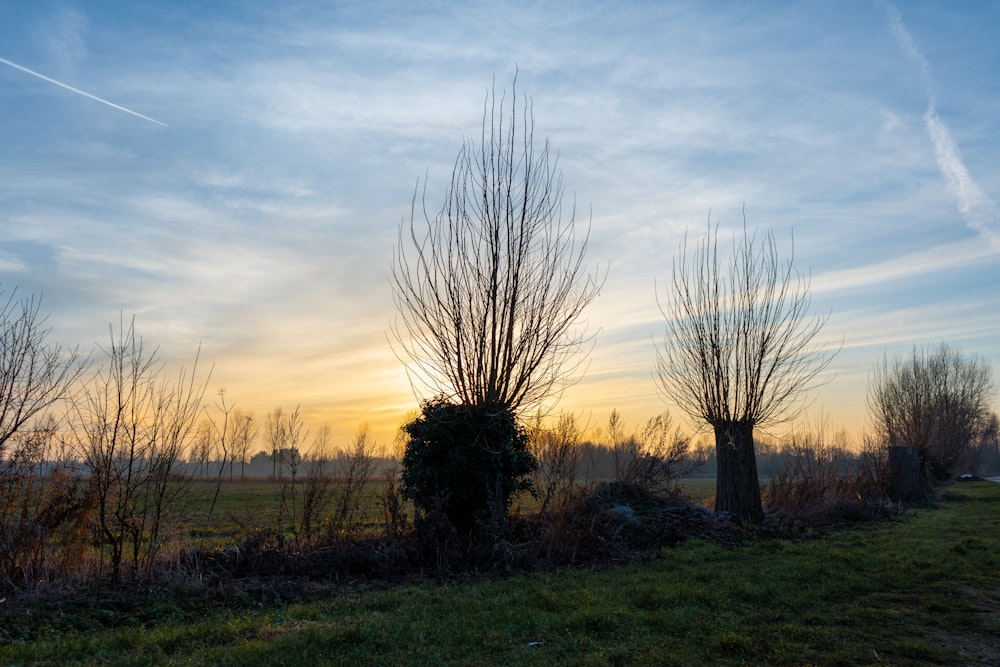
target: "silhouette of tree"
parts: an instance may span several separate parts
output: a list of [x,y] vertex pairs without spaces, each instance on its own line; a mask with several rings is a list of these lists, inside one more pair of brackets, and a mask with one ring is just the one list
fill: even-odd
[[949,479],[963,456],[988,433],[993,416],[989,405],[993,395],[992,368],[986,361],[976,355],[967,355],[944,343],[932,349],[915,348],[909,357],[897,357],[891,361],[886,358],[873,370],[869,384],[868,401],[874,429],[882,442],[890,446],[910,446],[916,448],[920,461],[922,482],[924,486]]
[[577,238],[574,209],[566,220],[562,214],[563,183],[548,141],[536,146],[531,101],[518,102],[515,79],[509,103],[503,94],[498,101],[494,87],[486,96],[480,141],[467,140],[458,154],[442,208],[433,217],[427,213],[426,182],[420,199],[422,215],[418,215],[415,192],[409,224],[401,225],[393,266],[394,295],[399,314],[392,330],[415,386],[420,384],[432,394],[469,406],[492,406],[514,411],[541,403],[573,376],[580,362],[572,360],[589,336],[574,327],[584,308],[597,296],[601,283],[599,275],[587,273],[583,263],[589,234]]
[[75,349],[67,350],[58,345],[46,344],[50,329],[45,326],[46,317],[39,317],[40,301],[33,296],[17,300],[15,291],[4,301],[0,300],[0,456],[3,452],[5,443],[35,418],[66,396],[87,367],[87,360]]
[[403,427],[409,437],[403,465],[404,489],[422,510],[440,502],[453,525],[466,529],[485,519],[491,507],[505,514],[512,493],[528,484],[521,480],[537,466],[526,446],[518,419],[519,411],[540,405],[572,380],[583,356],[577,354],[589,337],[576,324],[584,308],[599,294],[601,276],[588,273],[583,264],[589,234],[576,237],[575,208],[566,219],[562,212],[563,180],[548,141],[536,146],[531,102],[517,99],[516,75],[509,100],[492,88],[486,95],[480,139],[465,141],[457,157],[442,208],[432,217],[427,211],[425,181],[419,216],[415,191],[409,223],[401,225],[393,266],[394,295],[399,315],[392,328],[399,356],[406,362],[416,394],[418,385],[430,391],[420,416]]
[[691,254],[686,236],[673,263],[673,287],[660,307],[666,321],[666,335],[658,352],[656,374],[665,396],[694,419],[706,422],[713,428],[716,442],[717,472],[716,509],[759,523],[763,518],[753,434],[754,428],[792,418],[802,407],[802,398],[835,355],[815,341],[827,317],[809,317],[809,281],[794,269],[791,257],[785,264],[779,258],[773,233],[769,232],[761,239],[747,231],[745,218],[742,238],[738,238],[728,265],[721,262],[718,253],[718,227],[710,227]]

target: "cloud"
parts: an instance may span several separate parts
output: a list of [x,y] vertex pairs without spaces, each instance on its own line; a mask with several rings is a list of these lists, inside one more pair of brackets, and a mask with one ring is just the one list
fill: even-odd
[[897,43],[905,56],[918,67],[931,109],[936,106],[936,98],[930,64],[918,47],[910,32],[906,27],[895,5],[889,2],[883,2],[883,6],[889,15],[890,28]]
[[912,280],[917,277],[957,268],[967,268],[990,263],[992,253],[976,240],[967,240],[934,247],[872,263],[862,267],[854,266],[844,269],[828,271],[812,276],[810,283],[812,294],[822,294],[827,292],[856,289],[869,289],[876,286],[883,286],[892,281]]
[[994,202],[986,195],[968,172],[949,130],[941,120],[936,111],[932,107],[925,115],[925,120],[934,148],[937,163],[949,189],[958,201],[959,210],[969,226],[981,234],[990,244],[994,251],[1000,252],[1000,215]]
[[1000,218],[996,205],[982,190],[967,169],[949,129],[941,119],[936,109],[937,101],[929,62],[920,50],[895,6],[888,2],[884,5],[889,16],[891,30],[903,54],[918,67],[928,99],[928,108],[924,116],[926,127],[934,148],[936,162],[949,190],[957,201],[959,210],[968,225],[986,239],[994,251],[1000,252]]
[[88,55],[85,38],[89,28],[89,22],[86,16],[74,9],[64,8],[55,15],[47,18],[39,28],[40,37],[47,50],[54,60],[54,65],[60,74],[67,74],[75,71],[80,63],[84,61]]

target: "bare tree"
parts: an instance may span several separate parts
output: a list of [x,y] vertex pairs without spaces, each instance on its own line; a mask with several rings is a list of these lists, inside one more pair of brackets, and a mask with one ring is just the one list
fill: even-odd
[[283,410],[280,406],[268,413],[265,428],[265,438],[271,450],[272,472],[272,479],[277,481],[283,470],[280,464],[281,453],[285,448],[288,435],[286,431],[286,423]]
[[233,404],[226,402],[225,388],[218,390],[219,399],[215,405],[219,418],[207,417],[212,427],[219,465],[213,497],[206,518],[206,535],[208,532],[212,516],[219,497],[227,465],[230,467],[230,478],[232,474],[232,466],[235,455],[238,439],[239,419]]
[[126,328],[123,321],[116,336],[112,328],[108,347],[104,348],[105,362],[88,381],[71,407],[71,432],[90,478],[96,497],[101,546],[110,549],[112,580],[118,580],[127,556],[131,560],[134,574],[151,566],[162,545],[163,522],[171,502],[182,487],[173,483],[184,452],[192,436],[206,385],[195,382],[195,369],[190,374],[182,369],[174,383],[160,377],[161,367],[154,351],[147,350],[136,333],[133,319]]
[[924,484],[945,480],[951,476],[957,463],[989,431],[991,420],[990,400],[993,395],[992,368],[986,361],[976,355],[967,355],[944,343],[934,348],[915,348],[909,357],[897,357],[890,362],[886,357],[875,368],[869,381],[868,402],[875,432],[886,446],[914,446],[919,456]]
[[[235,454],[241,465],[241,480],[245,478],[245,468],[249,449],[256,437],[258,428],[253,411],[236,410],[234,413],[234,438]],[[231,469],[231,480],[232,478],[232,467]]]
[[39,315],[40,301],[31,296],[17,300],[15,291],[4,301],[0,300],[0,457],[8,439],[31,421],[67,395],[70,389],[86,369],[87,362],[77,349],[67,350],[58,345],[49,345],[46,341],[51,330],[45,326],[46,318]]
[[575,229],[575,208],[566,220],[562,213],[563,184],[556,156],[550,150],[548,141],[536,146],[531,102],[516,97],[516,76],[510,97],[496,98],[495,86],[486,96],[480,140],[465,142],[457,157],[442,208],[433,217],[428,214],[425,181],[419,216],[415,192],[409,224],[401,225],[393,266],[394,297],[400,315],[391,330],[414,383],[461,405],[494,407],[514,411],[541,403],[573,378],[580,362],[573,360],[589,336],[574,327],[584,308],[597,296],[602,280],[582,266],[588,237],[578,238]]
[[673,288],[659,305],[666,320],[666,334],[657,356],[656,374],[665,396],[695,420],[706,422],[714,429],[718,470],[715,508],[755,522],[763,518],[753,436],[754,428],[790,419],[802,409],[804,397],[838,350],[826,350],[816,339],[827,318],[809,316],[809,280],[795,270],[792,259],[780,261],[773,233],[769,232],[761,239],[748,231],[744,222],[742,238],[737,238],[729,264],[721,263],[718,252],[718,227],[711,227],[690,255],[686,236],[673,263]]
[[196,472],[198,477],[203,478],[207,478],[208,463],[211,458],[214,445],[215,435],[215,426],[211,418],[206,415],[200,421],[195,434],[192,444],[191,452],[189,460],[196,465]]

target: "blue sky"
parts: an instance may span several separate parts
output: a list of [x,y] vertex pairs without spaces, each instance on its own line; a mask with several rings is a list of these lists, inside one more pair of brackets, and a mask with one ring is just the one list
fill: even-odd
[[651,375],[663,322],[655,301],[686,228],[700,234],[710,216],[726,236],[742,223],[774,230],[786,254],[794,231],[795,264],[812,275],[813,307],[830,317],[823,338],[842,348],[813,404],[835,423],[859,430],[864,421],[867,372],[878,359],[942,340],[1000,363],[1000,56],[998,3],[858,2],[655,2],[645,3],[551,2],[413,3],[408,2],[2,3],[0,18],[0,279],[5,289],[42,295],[54,340],[88,349],[107,338],[108,323],[134,314],[140,334],[170,363],[190,362],[200,343],[203,364],[215,364],[210,390],[226,387],[228,399],[259,412],[300,404],[313,425],[327,420],[343,438],[367,420],[383,442],[417,401],[385,335],[394,314],[388,275],[399,223],[408,217],[415,186],[427,178],[429,206],[437,207],[462,139],[476,135],[490,81],[508,89],[516,66],[520,92],[533,98],[536,132],[558,149],[566,187],[582,221],[592,220],[590,263],[608,267],[608,282],[585,316],[598,335],[585,375],[558,404],[597,424],[616,406],[633,423],[666,408]]

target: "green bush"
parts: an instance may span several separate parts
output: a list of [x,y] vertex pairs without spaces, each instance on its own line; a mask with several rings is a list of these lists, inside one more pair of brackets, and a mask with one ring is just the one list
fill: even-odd
[[403,459],[401,492],[422,512],[442,511],[453,526],[466,534],[479,525],[489,525],[505,519],[514,493],[532,488],[527,476],[537,468],[537,461],[528,448],[528,434],[510,410],[502,407],[455,405],[442,397],[423,403],[421,414],[402,428],[409,437]]

